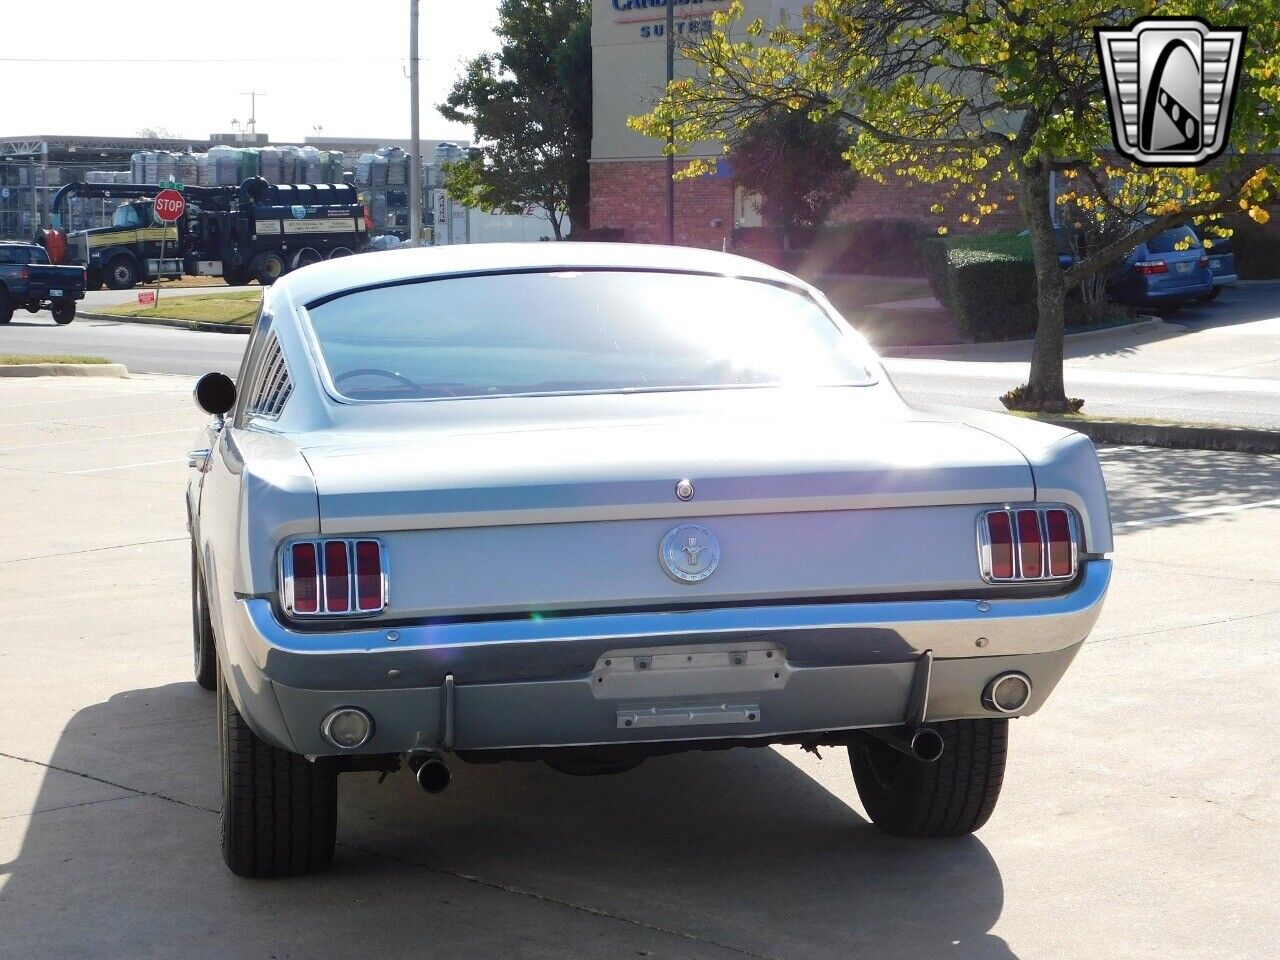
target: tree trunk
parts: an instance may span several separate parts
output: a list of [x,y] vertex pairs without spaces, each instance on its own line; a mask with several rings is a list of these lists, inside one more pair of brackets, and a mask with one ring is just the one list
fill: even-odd
[[584,168],[580,173],[576,173],[569,178],[566,204],[569,218],[571,232],[586,231],[590,228],[590,175],[584,164]]
[[[554,207],[546,208],[548,213],[548,217],[552,226],[554,240],[559,241],[563,239],[562,234],[562,216],[558,210]],[[571,230],[575,226],[571,224]]]
[[1067,412],[1069,407],[1065,392],[1063,372],[1065,320],[1064,316],[1065,286],[1051,214],[1050,169],[1048,162],[1042,159],[1022,167],[1020,172],[1022,212],[1029,231],[1036,277],[1038,318],[1026,394],[1018,408],[1053,413]]

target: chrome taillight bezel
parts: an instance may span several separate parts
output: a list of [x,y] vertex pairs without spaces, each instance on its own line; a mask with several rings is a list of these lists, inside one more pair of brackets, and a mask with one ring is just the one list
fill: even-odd
[[[281,606],[288,617],[306,620],[317,619],[354,619],[378,616],[387,610],[389,602],[389,556],[385,542],[375,537],[303,537],[287,541],[280,546],[278,565],[278,580]],[[298,611],[295,606],[293,556],[294,547],[308,543],[316,550],[317,612]],[[380,602],[377,608],[359,609],[357,584],[356,547],[360,543],[374,543],[378,549],[380,576]],[[347,608],[339,610],[329,610],[325,581],[325,545],[339,542],[345,545],[348,569],[347,586]]]
[[[1074,579],[1079,571],[1080,537],[1080,525],[1074,510],[1063,504],[1008,504],[1004,508],[980,511],[976,520],[979,569],[983,580],[991,584],[1062,582]],[[1025,577],[1022,568],[1022,554],[1017,519],[1019,511],[1032,511],[1037,514],[1041,543],[1041,576]],[[1013,574],[1009,577],[996,577],[992,571],[992,545],[989,533],[988,517],[994,514],[1006,514],[1010,526]],[[1070,573],[1054,575],[1051,571],[1047,514],[1054,511],[1064,512],[1067,518],[1070,547]]]

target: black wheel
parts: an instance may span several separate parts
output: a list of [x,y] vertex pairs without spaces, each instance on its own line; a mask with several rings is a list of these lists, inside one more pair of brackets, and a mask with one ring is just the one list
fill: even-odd
[[947,721],[931,725],[944,739],[944,751],[933,764],[915,760],[867,733],[860,734],[849,750],[855,784],[869,818],[881,830],[895,836],[911,838],[955,837],[971,833],[984,826],[994,810],[1002,785],[1007,749],[1007,719]]
[[24,306],[24,307],[28,313],[33,314],[37,313],[41,310],[41,305],[39,301],[28,301]]
[[214,690],[217,685],[217,673],[216,650],[208,605],[207,593],[198,563],[194,542],[191,549],[191,591],[194,658],[194,673],[196,682],[206,690]]
[[69,300],[60,300],[53,303],[51,307],[51,313],[53,318],[57,324],[62,325],[70,324],[75,319],[76,313],[76,305],[75,301]]
[[293,876],[324,870],[330,865],[334,853],[337,813],[337,770],[333,758],[319,758],[313,763],[301,756],[267,744],[254,733],[237,710],[218,671],[218,709],[222,788],[221,836],[223,856],[228,867],[238,876],[260,878]]
[[264,286],[269,285],[282,276],[286,270],[286,264],[282,254],[275,252],[265,252],[257,255],[251,264],[250,273]]
[[351,249],[344,247],[336,247],[328,253],[328,259],[337,259],[354,255]]
[[239,267],[228,267],[224,269],[223,278],[226,284],[232,286],[240,286],[247,285],[251,278],[247,268]]
[[297,252],[294,256],[292,261],[293,269],[297,269],[317,263],[322,262],[323,258],[319,251],[312,248],[306,248]]
[[103,279],[98,270],[86,270],[86,291],[96,291],[101,289],[103,285]]
[[1219,286],[1215,286],[1211,291],[1197,298],[1199,302],[1211,302],[1217,299],[1221,293],[1223,288]]
[[108,287],[114,290],[123,290],[132,289],[138,281],[138,270],[136,265],[129,257],[121,255],[114,258],[108,263],[104,271],[104,278]]
[[7,324],[12,320],[14,309],[13,303],[6,291],[0,287],[0,324]]

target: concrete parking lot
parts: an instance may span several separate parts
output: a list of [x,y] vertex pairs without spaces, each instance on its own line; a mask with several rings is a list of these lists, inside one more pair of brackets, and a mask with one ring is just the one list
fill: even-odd
[[1280,706],[1280,458],[1116,447],[1102,452],[1118,526],[1115,583],[1098,629],[1044,711],[1014,725],[1005,791],[992,822],[974,838],[922,844],[883,837],[862,817],[843,750],[741,750],[655,759],[620,777],[568,778],[539,765],[456,766],[453,788],[427,798],[403,771],[379,785],[375,773],[343,778],[336,869],[316,878],[268,882],[242,881],[225,870],[218,851],[218,781],[212,697],[191,682],[187,544],[181,496],[186,452],[202,419],[189,400],[190,379],[158,376],[121,380],[0,380],[0,900],[0,957],[41,958],[583,957],[1174,958],[1273,957],[1280,918],[1280,776],[1274,718]]

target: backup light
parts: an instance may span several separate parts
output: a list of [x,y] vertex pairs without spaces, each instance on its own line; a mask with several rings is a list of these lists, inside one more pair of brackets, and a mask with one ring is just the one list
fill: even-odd
[[983,511],[978,518],[978,541],[979,563],[983,579],[990,583],[1072,579],[1076,574],[1078,559],[1078,534],[1074,514],[1065,507],[1035,507]]
[[281,552],[280,591],[282,605],[289,615],[306,617],[367,615],[379,613],[387,606],[387,583],[384,547],[380,541],[369,539],[326,539],[293,542]]

